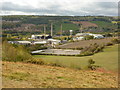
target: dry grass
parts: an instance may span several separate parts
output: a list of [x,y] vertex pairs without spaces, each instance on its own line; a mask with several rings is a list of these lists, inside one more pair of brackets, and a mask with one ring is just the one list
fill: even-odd
[[92,44],[96,43],[100,45],[101,44],[107,44],[107,43],[112,41],[110,40],[114,38],[106,38],[104,39],[100,39],[90,40],[86,40],[75,42],[68,43],[66,44],[60,45],[57,47],[64,48],[82,48],[80,47],[84,48],[87,47],[91,44]]
[[22,63],[16,62],[17,63],[11,62],[4,62],[2,63],[3,69],[3,75],[2,73],[3,79],[3,88],[114,88],[118,87],[117,84],[117,74],[113,73],[108,73],[96,71],[89,71],[77,70],[66,68],[56,67],[41,65],[43,66],[38,65]]

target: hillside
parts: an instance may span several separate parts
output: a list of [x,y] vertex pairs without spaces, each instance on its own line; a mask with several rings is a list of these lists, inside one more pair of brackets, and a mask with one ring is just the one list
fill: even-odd
[[84,28],[93,27],[98,27],[98,25],[87,21],[82,21],[80,22],[74,22],[72,23],[78,24],[82,24],[83,29]]
[[[115,31],[115,28],[117,31],[117,24],[112,23],[114,20],[114,22],[118,20],[112,17],[102,16],[74,16],[76,17],[68,16],[42,16],[26,15],[16,15],[14,16],[3,16],[2,19],[2,27],[3,31],[24,31],[33,32],[37,31],[41,33],[43,33],[43,29],[44,25],[42,24],[46,24],[46,29],[48,34],[50,31],[50,24],[53,23],[53,30],[55,34],[59,34],[60,32],[60,26],[62,23],[63,27],[63,32],[64,34],[68,34],[69,36],[69,30],[74,30],[74,34],[75,33],[79,32],[79,30],[82,24],[84,30],[87,30],[84,32],[111,32]],[[76,23],[73,23],[74,22]]]
[[102,44],[100,45],[105,44],[107,44],[109,41],[110,43],[113,38],[106,38],[104,39],[98,39],[94,40],[96,39],[92,40],[85,40],[76,42],[72,42],[61,45],[60,45],[56,47],[63,48],[83,48],[87,47],[91,44],[97,43],[98,44]]
[[117,84],[118,83],[117,78],[117,74],[113,73],[109,73],[96,71],[90,71],[76,70],[67,68],[55,67],[48,66],[42,65],[42,66],[40,65],[28,64],[16,62],[17,63],[11,62],[4,62],[6,61],[2,62],[3,70],[2,76],[3,80],[3,88],[116,88],[118,87]]

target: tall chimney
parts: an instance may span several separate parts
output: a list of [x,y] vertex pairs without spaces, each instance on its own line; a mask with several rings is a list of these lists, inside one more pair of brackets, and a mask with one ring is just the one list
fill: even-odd
[[44,23],[44,38],[45,40],[46,29],[46,25]]
[[82,29],[83,29],[81,24],[80,29],[81,34],[82,33]]
[[51,22],[51,36],[53,36],[53,24]]
[[62,23],[61,25],[61,37],[62,35]]

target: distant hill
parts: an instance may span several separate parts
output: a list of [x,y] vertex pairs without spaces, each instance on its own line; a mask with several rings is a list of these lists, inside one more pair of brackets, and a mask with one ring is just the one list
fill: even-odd
[[[43,29],[43,25],[46,24],[46,29],[48,32],[49,34],[50,30],[50,24],[53,23],[53,27],[54,33],[59,33],[60,31],[60,27],[62,23],[62,28],[64,33],[67,34],[69,34],[69,30],[74,30],[74,34],[75,33],[79,32],[79,30],[82,24],[83,29],[88,32],[114,32],[116,30],[117,32],[117,23],[113,23],[113,21],[116,22],[118,21],[117,18],[113,17],[103,16],[46,16],[24,15],[14,15],[12,16],[3,16],[2,19],[3,23],[2,28],[4,32],[4,30],[7,31],[5,30],[11,31],[9,30],[20,31],[32,31],[34,32],[35,30],[39,31],[39,29],[42,34]],[[29,26],[24,27],[24,28],[28,28],[25,30],[22,29],[24,24]],[[18,28],[21,27],[22,27],[22,28]]]

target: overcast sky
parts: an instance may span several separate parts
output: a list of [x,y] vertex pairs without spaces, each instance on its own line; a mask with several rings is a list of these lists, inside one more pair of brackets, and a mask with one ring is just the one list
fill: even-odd
[[69,16],[75,16],[92,15],[102,15],[113,16],[117,16],[118,14],[118,1],[120,0],[1,0],[0,2],[0,6],[2,6],[2,9],[0,11],[0,15],[52,15]]

